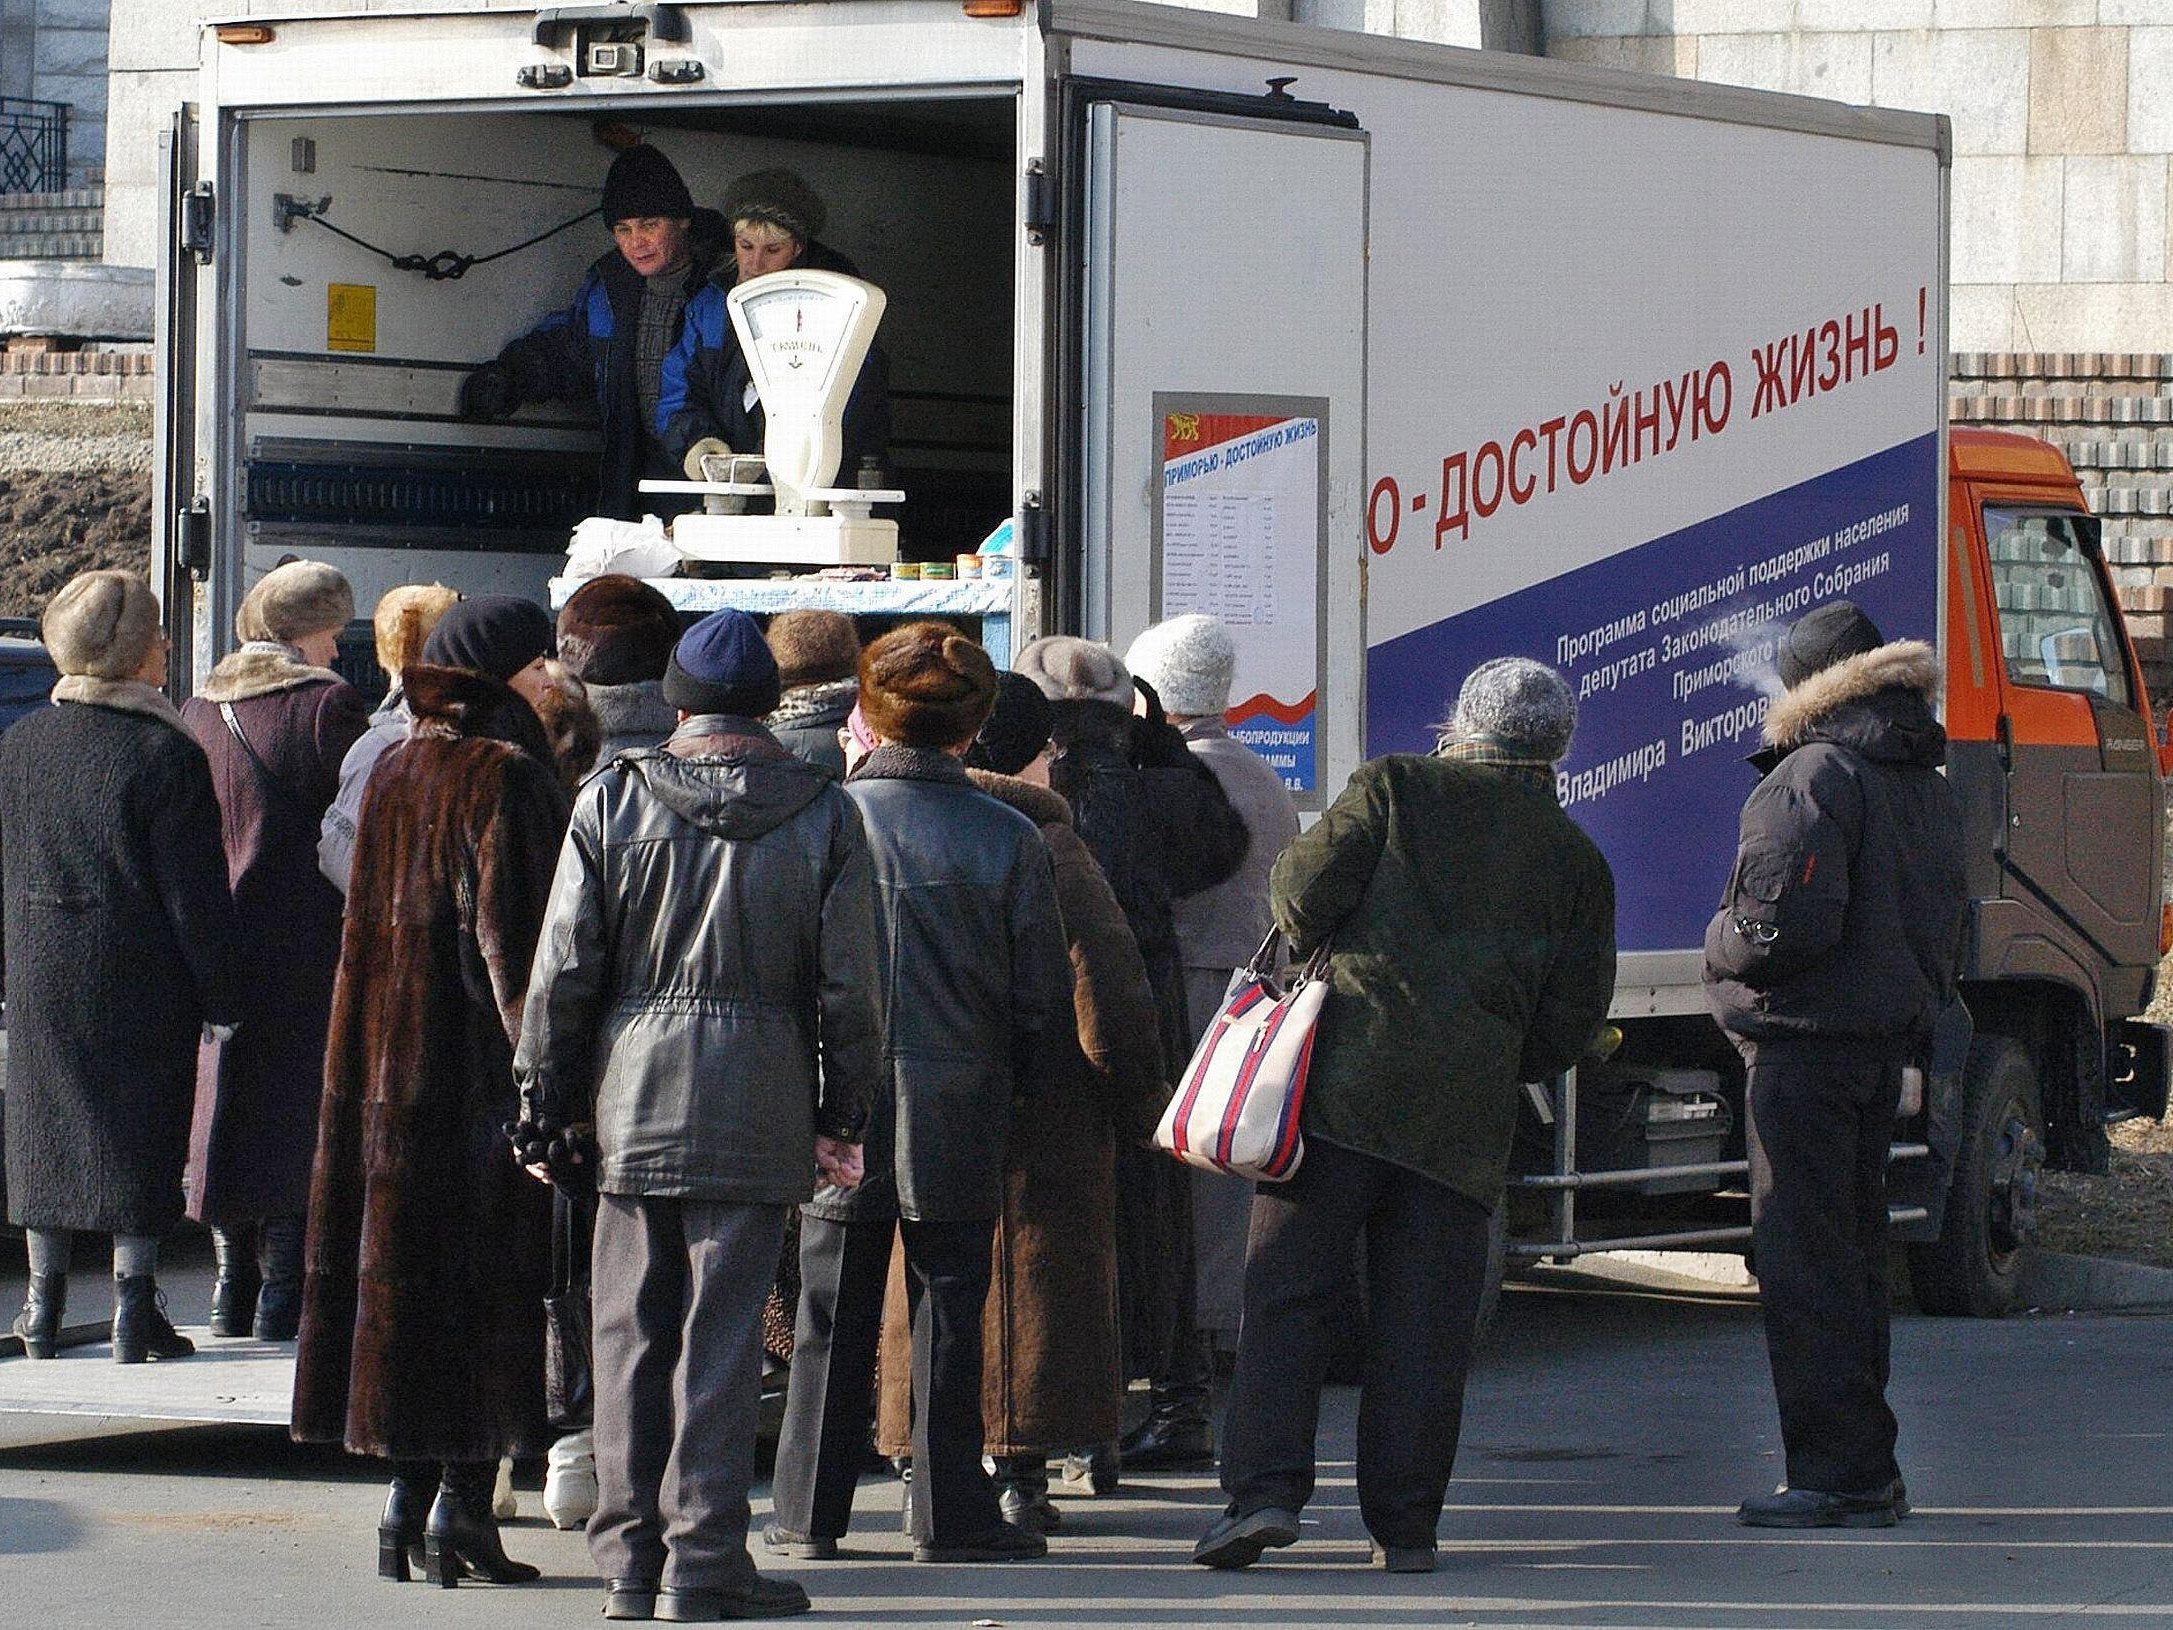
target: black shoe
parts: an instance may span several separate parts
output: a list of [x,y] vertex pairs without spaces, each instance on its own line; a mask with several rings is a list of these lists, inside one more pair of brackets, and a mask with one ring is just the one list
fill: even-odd
[[808,1612],[811,1604],[805,1590],[793,1581],[756,1575],[745,1583],[726,1589],[664,1589],[656,1595],[655,1618],[665,1622],[718,1622],[788,1616]]
[[1375,1540],[1371,1547],[1372,1562],[1391,1573],[1414,1574],[1431,1574],[1437,1567],[1437,1547],[1432,1544],[1413,1546],[1386,1546]]
[[116,1362],[129,1364],[186,1357],[196,1352],[193,1343],[175,1330],[163,1312],[164,1299],[158,1290],[154,1274],[115,1277],[116,1308],[112,1328],[113,1355]]
[[435,1463],[396,1464],[379,1526],[379,1577],[398,1582],[409,1582],[413,1572],[424,1567],[423,1546],[428,1505],[438,1477]]
[[1780,1487],[1773,1494],[1748,1498],[1738,1507],[1738,1523],[1752,1527],[1798,1529],[1834,1527],[1879,1528],[1895,1526],[1897,1515],[1891,1483],[1875,1490],[1854,1493]]
[[838,1541],[835,1537],[809,1535],[772,1523],[762,1528],[761,1537],[764,1546],[770,1551],[799,1560],[835,1560],[839,1553]]
[[1008,1523],[1046,1535],[1060,1525],[1061,1517],[1049,1499],[1049,1480],[1046,1455],[1029,1454],[1001,1457],[989,1463],[998,1495],[1000,1513]]
[[1908,1501],[1905,1480],[1898,1475],[1889,1486],[1889,1498],[1897,1521],[1909,1517],[1913,1509]]
[[1124,1468],[1136,1471],[1150,1471],[1211,1468],[1215,1462],[1212,1429],[1204,1409],[1195,1404],[1156,1406],[1146,1419],[1119,1441],[1118,1454]]
[[1054,1491],[1073,1497],[1105,1497],[1115,1493],[1120,1486],[1121,1468],[1116,1446],[1105,1444],[1064,1456]]
[[958,1543],[916,1542],[913,1553],[914,1561],[924,1563],[960,1563],[1011,1562],[1038,1559],[1046,1556],[1048,1548],[1043,1535],[1005,1522],[996,1529],[975,1539]]
[[302,1308],[305,1228],[303,1218],[269,1218],[262,1224],[261,1239],[262,1288],[254,1309],[253,1336],[261,1341],[284,1342],[296,1340]]
[[222,1228],[212,1230],[217,1271],[208,1324],[211,1335],[223,1338],[245,1337],[250,1334],[262,1281],[251,1238],[245,1230]]
[[526,1583],[540,1577],[539,1568],[509,1559],[504,1552],[490,1502],[497,1468],[492,1462],[467,1464],[449,1462],[424,1527],[425,1575],[430,1582],[449,1589],[457,1586],[464,1574],[498,1584]]
[[1196,1564],[1218,1569],[1242,1569],[1255,1563],[1266,1549],[1286,1547],[1296,1542],[1300,1531],[1299,1514],[1287,1509],[1270,1507],[1239,1517],[1225,1517],[1208,1530],[1195,1547],[1192,1558]]
[[999,1479],[997,1484],[999,1511],[1006,1522],[1021,1528],[1046,1535],[1060,1526],[1062,1518],[1048,1496],[1045,1476],[1038,1489],[1022,1483]]
[[654,1580],[614,1579],[607,1582],[607,1598],[602,1612],[605,1618],[615,1620],[650,1620],[655,1617],[659,1588]]
[[22,1341],[26,1358],[47,1359],[55,1356],[62,1327],[67,1291],[67,1276],[63,1274],[32,1274],[24,1307],[12,1324],[12,1332]]

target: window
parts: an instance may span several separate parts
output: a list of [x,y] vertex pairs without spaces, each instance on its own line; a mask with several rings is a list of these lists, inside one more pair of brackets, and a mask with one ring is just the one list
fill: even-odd
[[2132,705],[2117,621],[2109,607],[2097,564],[2083,546],[2083,517],[2068,512],[2030,513],[1986,506],[1983,518],[2007,672],[2014,683],[2036,687],[2093,693],[2123,707]]

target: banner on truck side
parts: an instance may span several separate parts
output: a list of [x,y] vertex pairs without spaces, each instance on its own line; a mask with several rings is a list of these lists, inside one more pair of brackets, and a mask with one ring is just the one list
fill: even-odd
[[1204,612],[1227,624],[1238,651],[1227,721],[1231,735],[1254,749],[1274,768],[1302,807],[1320,807],[1320,719],[1327,547],[1326,485],[1328,403],[1323,399],[1155,393],[1154,410],[1163,460],[1153,508],[1152,618]]
[[1568,103],[1436,97],[1424,131],[1391,94],[1358,108],[1376,134],[1376,178],[1389,177],[1390,134],[1440,158],[1395,171],[1396,197],[1374,200],[1365,494],[1367,752],[1426,751],[1464,673],[1491,656],[1525,654],[1561,669],[1579,697],[1579,729],[1558,781],[1564,803],[1616,868],[1623,951],[1695,949],[1726,881],[1774,677],[1773,639],[1807,609],[1845,596],[1863,606],[1889,638],[1939,639],[1945,331],[1939,161],[1935,151]]

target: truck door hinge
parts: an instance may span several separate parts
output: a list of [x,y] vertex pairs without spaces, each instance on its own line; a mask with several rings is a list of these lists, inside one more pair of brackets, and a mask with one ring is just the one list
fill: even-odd
[[1018,519],[1018,540],[1020,559],[1027,565],[1045,565],[1049,555],[1048,514],[1038,493],[1030,492],[1024,495]]
[[216,215],[215,195],[212,183],[200,182],[182,195],[179,204],[178,234],[180,247],[202,265],[209,265],[213,256]]
[[2003,773],[2012,771],[2014,759],[2014,736],[2011,716],[2003,711],[1997,718],[1995,735],[2000,764]]
[[211,506],[207,496],[198,493],[175,517],[176,560],[198,582],[206,581],[211,565]]
[[1032,159],[1027,162],[1024,180],[1024,224],[1031,242],[1043,244],[1057,228],[1059,204],[1055,179],[1047,170],[1042,159]]

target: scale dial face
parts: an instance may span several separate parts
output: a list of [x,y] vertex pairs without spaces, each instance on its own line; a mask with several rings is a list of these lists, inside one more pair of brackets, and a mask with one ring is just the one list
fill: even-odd
[[830,376],[859,301],[818,288],[790,286],[756,292],[742,302],[742,310],[761,356],[754,360],[766,384],[772,381],[795,391],[819,391]]

